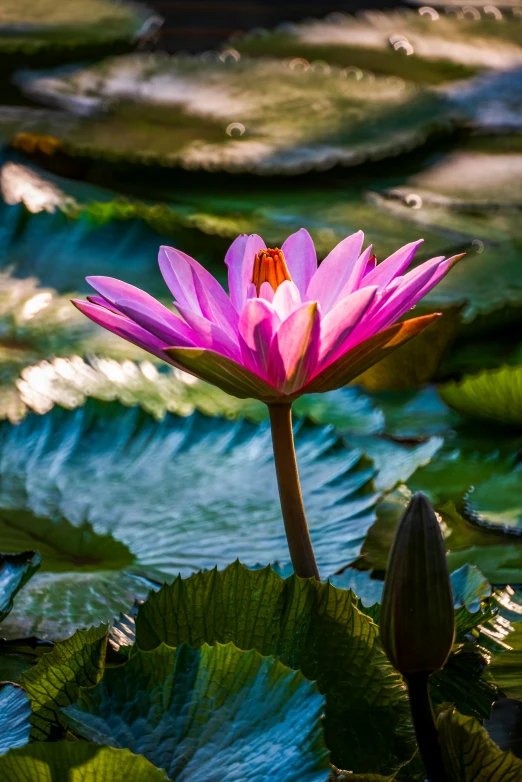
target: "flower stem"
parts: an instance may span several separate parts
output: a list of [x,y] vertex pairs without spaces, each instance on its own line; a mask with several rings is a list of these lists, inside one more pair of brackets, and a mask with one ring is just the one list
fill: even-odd
[[291,559],[294,571],[298,576],[306,578],[314,577],[319,580],[319,574],[309,533],[301,492],[293,438],[291,404],[274,404],[268,406],[269,410],[274,454],[277,478],[282,512]]
[[410,705],[418,746],[428,777],[428,782],[447,782],[447,777],[444,767],[439,743],[439,739],[434,719],[429,692],[429,673],[419,673],[405,676],[410,700]]

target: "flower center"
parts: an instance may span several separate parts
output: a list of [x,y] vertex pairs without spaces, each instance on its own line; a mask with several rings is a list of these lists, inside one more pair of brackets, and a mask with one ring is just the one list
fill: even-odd
[[275,291],[282,282],[291,279],[285,260],[283,252],[278,248],[273,249],[260,250],[255,257],[253,269],[252,281],[255,285],[259,297],[261,285],[267,281]]

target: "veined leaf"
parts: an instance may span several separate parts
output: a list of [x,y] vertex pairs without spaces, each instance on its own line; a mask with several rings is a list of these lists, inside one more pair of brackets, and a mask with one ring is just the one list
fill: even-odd
[[488,736],[485,730],[475,718],[462,716],[455,711],[446,711],[438,717],[438,729],[444,763],[450,782],[518,782],[522,775],[522,762],[511,753],[500,750]]
[[0,758],[0,775],[11,782],[57,782],[62,779],[71,782],[169,782],[165,772],[152,766],[143,756],[137,756],[125,749],[117,749],[99,746],[85,742],[58,741],[49,743],[37,742],[19,749],[13,749]]
[[[326,740],[336,766],[364,772],[391,773],[408,759],[412,751],[411,726],[404,686],[400,677],[392,668],[381,649],[376,626],[357,609],[353,593],[336,589],[330,585],[294,577],[284,580],[268,568],[251,572],[238,563],[223,570],[197,574],[185,580],[179,578],[153,595],[139,608],[136,623],[137,646],[145,651],[155,648],[163,642],[173,647],[185,642],[197,648],[204,643],[233,643],[241,649],[256,649],[260,654],[276,656],[285,665],[301,670],[307,678],[316,680],[320,691],[326,695]],[[380,753],[371,752],[377,735]]]
[[95,688],[81,689],[76,703],[64,710],[69,729],[91,741],[127,748],[136,753],[143,753],[155,766],[164,768],[172,779],[206,782],[212,780],[265,780],[271,776],[279,782],[292,782],[297,778],[306,782],[325,782],[329,774],[328,751],[325,745],[320,717],[324,707],[324,700],[313,683],[307,681],[299,671],[292,671],[273,657],[263,657],[256,651],[241,651],[231,643],[224,645],[203,645],[197,650],[183,644],[177,650],[163,645],[150,652],[137,651],[126,664],[106,670],[102,681]]
[[466,376],[461,382],[450,382],[439,387],[439,393],[444,401],[463,415],[500,423],[522,427],[522,365],[516,366],[505,366],[497,370],[484,371],[476,375]]
[[39,741],[55,740],[63,735],[63,719],[59,709],[75,701],[81,686],[94,686],[101,678],[103,674],[107,641],[107,631],[105,626],[88,630],[78,630],[71,638],[57,643],[51,652],[43,656],[35,667],[23,675],[22,682],[31,703],[32,738]]

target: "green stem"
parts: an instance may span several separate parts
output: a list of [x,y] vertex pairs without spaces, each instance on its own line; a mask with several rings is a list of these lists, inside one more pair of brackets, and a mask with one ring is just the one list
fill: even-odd
[[282,512],[291,559],[294,571],[298,576],[306,578],[312,577],[319,580],[319,574],[309,533],[301,492],[295,452],[292,425],[292,413],[290,404],[276,404],[268,406],[269,410],[274,454],[277,478]]
[[447,777],[444,767],[439,743],[439,739],[434,719],[429,692],[429,674],[424,673],[405,676],[410,700],[410,705],[418,746],[428,777],[428,782],[447,782]]

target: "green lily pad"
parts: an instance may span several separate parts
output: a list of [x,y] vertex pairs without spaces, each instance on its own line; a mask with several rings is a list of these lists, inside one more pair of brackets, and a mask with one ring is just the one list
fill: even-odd
[[[421,196],[409,187],[406,195],[404,189],[397,188],[388,192],[387,197],[374,193],[372,197],[376,208],[384,210],[402,221],[409,218],[412,230],[422,233],[424,225],[432,230],[442,230],[456,242],[460,242],[460,252],[466,252],[466,256],[451,271],[423,300],[422,307],[429,311],[461,306],[461,319],[464,324],[470,324],[481,317],[491,319],[494,313],[498,319],[505,309],[511,310],[511,318],[520,317],[519,309],[522,305],[522,277],[520,273],[520,255],[522,244],[519,221],[516,211],[486,211],[475,213],[471,208],[466,211],[423,202]],[[482,330],[486,329],[487,324],[482,323]]]
[[[392,773],[411,756],[413,747],[409,712],[403,682],[381,651],[376,625],[358,610],[352,592],[335,589],[332,585],[291,577],[283,580],[270,568],[251,571],[237,563],[224,570],[197,574],[185,580],[177,578],[172,585],[164,587],[139,607],[136,622],[136,642],[141,650],[151,650],[163,642],[173,647],[186,642],[195,648],[204,643],[233,643],[241,649],[256,649],[260,654],[276,656],[283,664],[300,669],[307,678],[316,680],[320,691],[326,695],[326,737],[334,765],[363,772]],[[373,752],[375,736],[379,736],[379,753]]]
[[521,675],[522,667],[522,625],[516,624],[512,633],[507,637],[506,642],[510,647],[506,650],[502,650],[493,657],[491,663],[491,673],[497,685],[502,692],[510,698],[522,700],[522,679]]
[[348,78],[360,80],[367,69],[421,82],[433,83],[462,78],[484,68],[507,68],[522,61],[522,37],[515,23],[506,30],[507,25],[490,18],[458,18],[439,14],[430,8],[423,7],[419,12],[401,10],[396,12],[368,12],[354,17],[342,14],[333,14],[325,20],[308,20],[299,24],[285,25],[271,33],[267,32],[232,38],[231,43],[238,52],[254,56],[276,56],[291,58],[293,67],[300,71],[329,69],[328,62],[347,67],[345,72]]
[[[31,512],[35,535],[46,525],[67,521],[77,528],[87,521],[97,535],[110,535],[128,548],[144,576],[167,578],[181,572],[186,574],[203,567],[223,566],[238,556],[251,565],[276,559],[285,563],[289,558],[282,522],[271,448],[271,434],[267,423],[255,425],[245,421],[234,422],[195,414],[185,419],[171,415],[158,422],[140,410],[89,401],[82,409],[70,413],[56,408],[45,417],[29,416],[20,425],[0,424],[2,487],[0,505],[3,518]],[[299,419],[295,425],[296,448],[312,538],[320,568],[326,577],[353,559],[372,521],[376,497],[372,482],[374,468],[358,449],[347,449],[330,428],[319,427]],[[203,538],[208,542],[202,551],[200,543]]]
[[475,613],[479,610],[481,602],[485,599],[490,597],[492,593],[491,585],[485,577],[477,567],[470,565],[466,565],[451,574],[452,585],[454,604],[456,608],[465,607],[470,613]]
[[[230,643],[225,645],[203,646],[196,650],[184,644],[176,649],[163,645],[150,652],[137,651],[126,664],[106,670],[102,681],[95,688],[81,689],[76,703],[64,710],[68,726],[74,733],[92,741],[144,754],[154,765],[165,769],[170,777],[182,780],[236,780],[239,766],[242,779],[262,781],[271,776],[282,782],[289,782],[297,777],[305,782],[325,782],[329,774],[328,751],[325,745],[320,717],[325,704],[314,683],[307,681],[299,671],[292,671],[273,657],[262,657],[256,650],[242,651]],[[167,687],[169,692],[168,702],[163,698]]]
[[125,749],[117,749],[99,746],[85,742],[60,741],[48,743],[38,742],[22,748],[12,750],[0,758],[0,774],[13,782],[55,782],[67,779],[67,782],[86,782],[91,779],[100,782],[169,782],[165,772],[152,766],[143,756],[137,756]]
[[12,609],[13,605],[13,599],[18,592],[34,574],[38,569],[41,563],[41,556],[33,551],[26,551],[21,554],[0,554],[0,622],[2,622]]
[[32,728],[31,735],[34,740],[43,741],[50,739],[54,741],[64,734],[64,724],[60,708],[69,705],[76,700],[80,686],[94,686],[102,677],[104,668],[107,643],[107,629],[103,626],[85,631],[79,629],[71,638],[58,642],[49,653],[44,654],[36,666],[22,676],[22,682],[31,703],[31,720]]
[[461,382],[451,382],[440,386],[439,391],[443,400],[462,415],[505,424],[522,428],[522,365],[502,367],[500,370],[484,371],[476,375],[466,376]]
[[462,716],[455,711],[447,711],[439,716],[437,724],[444,763],[450,782],[516,782],[522,776],[522,761],[516,758],[513,753],[500,750],[488,736],[485,730],[475,718]]
[[[34,110],[18,111],[18,134],[52,137],[52,142],[36,140],[35,145],[52,151],[58,148],[71,155],[186,168],[259,173],[301,173],[314,169],[325,170],[337,164],[353,165],[369,159],[379,159],[422,145],[431,134],[449,129],[450,121],[445,99],[433,93],[422,92],[405,82],[380,78],[346,79],[339,69],[298,72],[287,62],[217,57],[214,61],[190,56],[166,58],[148,54],[116,58],[73,72],[23,76],[19,82],[29,96],[91,117],[68,118],[66,129],[61,125],[60,114],[34,114]],[[4,131],[13,128],[14,113],[4,114]]]
[[10,749],[23,746],[28,743],[31,729],[30,721],[31,709],[29,700],[24,690],[16,684],[0,684],[0,756],[5,754]]
[[59,53],[72,58],[84,55],[86,50],[95,50],[99,53],[109,52],[117,46],[128,49],[154,20],[152,16],[144,6],[125,2],[119,3],[112,0],[71,0],[66,4],[57,4],[44,0],[34,4],[29,0],[18,2],[14,0],[4,0],[0,14],[2,33],[0,51],[2,55],[22,54],[26,57],[51,54],[56,58]]

